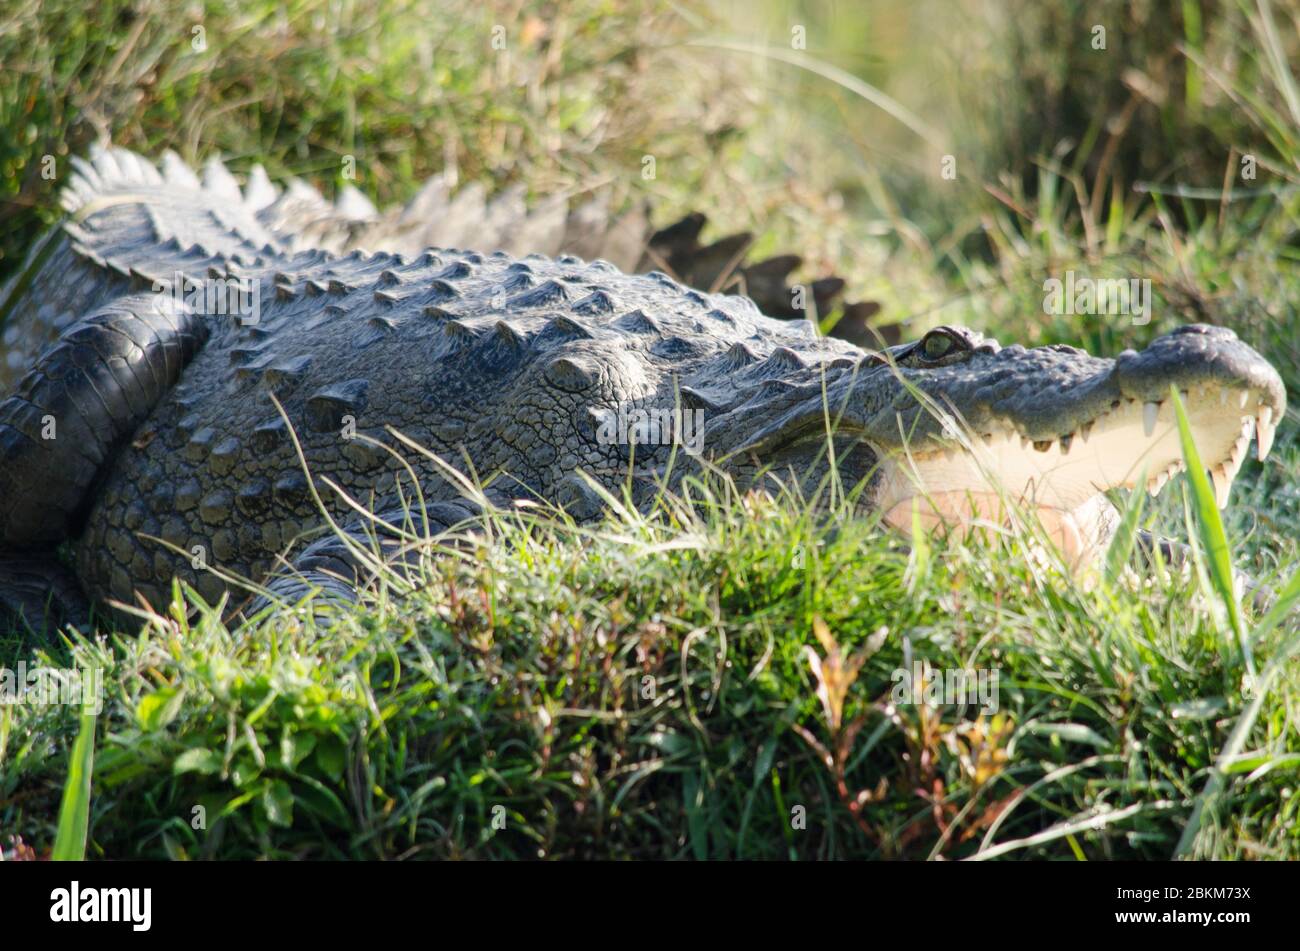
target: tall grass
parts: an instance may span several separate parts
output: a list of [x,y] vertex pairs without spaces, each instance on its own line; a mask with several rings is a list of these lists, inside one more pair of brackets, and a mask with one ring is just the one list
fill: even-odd
[[[647,515],[625,508],[604,525],[580,527],[547,510],[491,514],[486,548],[421,541],[415,583],[393,579],[361,610],[306,603],[277,610],[256,630],[233,631],[191,591],[168,615],[151,615],[141,636],[74,644],[74,662],[104,665],[107,701],[97,748],[91,828],[97,853],[120,857],[912,857],[1168,857],[1178,850],[1210,780],[1219,821],[1195,838],[1196,855],[1295,856],[1292,755],[1285,711],[1295,698],[1294,627],[1277,612],[1255,623],[1250,652],[1263,665],[1253,697],[1242,692],[1251,675],[1242,649],[1225,651],[1221,612],[1206,598],[1188,598],[1181,579],[1121,575],[1086,592],[1014,534],[965,541],[931,536],[920,554],[847,510],[816,511],[796,496],[769,497],[706,481]],[[35,844],[51,841],[66,763],[58,745],[40,741],[0,753],[0,822]],[[925,661],[935,670],[991,668],[999,674],[996,713],[894,699],[898,673]],[[11,736],[60,737],[76,726],[70,709],[16,706]]]
[[[492,515],[489,545],[467,548],[426,539],[418,584],[393,579],[361,608],[289,605],[238,631],[189,590],[140,632],[43,648],[6,641],[6,655],[105,669],[107,702],[95,732],[66,707],[0,707],[0,828],[47,852],[132,857],[519,857],[1296,858],[1296,602],[1300,595],[1300,459],[1289,414],[1268,463],[1247,463],[1225,513],[1215,510],[1195,464],[1157,500],[1117,496],[1125,526],[1095,584],[1083,587],[1012,534],[896,537],[862,514],[707,483],[647,514],[616,505],[609,522],[582,528],[547,510]],[[408,196],[425,174],[454,165],[465,178],[526,182],[536,194],[607,178],[674,211],[694,200],[733,226],[760,223],[764,248],[793,243],[819,266],[846,269],[891,321],[971,323],[1027,345],[1065,341],[1111,355],[1187,319],[1229,324],[1277,364],[1293,394],[1300,371],[1296,228],[1300,133],[1294,105],[1295,3],[1180,4],[1162,21],[1160,4],[960,5],[955,50],[933,31],[935,5],[705,7],[624,2],[569,7],[423,4],[211,4],[203,14],[208,53],[195,56],[188,21],[149,1],[83,9],[54,1],[0,14],[0,153],[2,269],[52,220],[57,182],[39,178],[37,157],[75,155],[100,130],[143,152],[225,153],[239,172],[255,162],[335,187],[344,153],[361,157],[361,187],[382,202]],[[1067,271],[1151,279],[1157,298],[1151,325],[1043,314],[1042,280]],[[999,671],[998,713],[891,701],[897,673],[915,663]],[[1195,575],[1134,573],[1129,555],[1135,528],[1184,536],[1195,549]],[[957,159],[958,178],[942,180],[933,147],[870,101],[824,79],[842,69],[919,117]],[[1234,565],[1278,591],[1263,615],[1236,599]],[[786,46],[799,24],[810,39],[802,57],[755,57],[733,48]],[[479,55],[493,23],[509,23],[510,57]],[[1111,49],[1095,57],[1086,45],[1094,16],[1110,25]],[[640,179],[643,154],[659,158],[657,180]],[[1256,159],[1257,179],[1241,178],[1243,155]]]

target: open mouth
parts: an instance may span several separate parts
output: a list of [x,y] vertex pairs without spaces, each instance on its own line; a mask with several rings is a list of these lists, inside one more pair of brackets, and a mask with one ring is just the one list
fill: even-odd
[[[924,528],[947,527],[965,532],[978,525],[1004,525],[1015,507],[1036,512],[1043,527],[1069,561],[1096,555],[1112,533],[1118,515],[1103,493],[1110,489],[1144,487],[1155,497],[1184,464],[1173,400],[1118,399],[1103,413],[1056,439],[1033,441],[1013,427],[973,435],[965,447],[954,443],[950,449],[896,452],[885,458],[876,498],[888,524],[910,531],[915,513]],[[1261,461],[1269,454],[1277,421],[1266,392],[1214,383],[1180,393],[1192,431],[1221,508],[1227,504],[1232,485],[1255,437]]]

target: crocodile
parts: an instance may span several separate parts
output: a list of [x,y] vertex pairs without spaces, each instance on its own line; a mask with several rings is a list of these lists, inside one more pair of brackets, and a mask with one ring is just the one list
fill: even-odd
[[1069,346],[1006,346],[967,327],[939,326],[912,342],[871,350],[819,333],[811,322],[767,317],[749,298],[688,287],[660,270],[640,275],[576,256],[428,247],[415,252],[313,247],[252,181],[243,193],[228,175],[196,176],[174,157],[156,166],[121,148],[102,148],[80,163],[64,194],[68,212],[0,302],[20,326],[62,327],[0,407],[0,605],[34,625],[79,616],[87,604],[165,605],[178,577],[211,602],[243,595],[228,579],[250,579],[278,598],[315,588],[346,596],[369,581],[357,548],[377,539],[394,552],[414,501],[426,530],[472,524],[484,507],[550,503],[582,521],[601,517],[609,492],[645,507],[689,472],[721,472],[745,486],[853,487],[852,498],[888,525],[967,528],[1028,510],[1075,564],[1095,558],[1117,527],[1109,489],[1142,487],[1156,494],[1184,463],[1170,392],[1178,391],[1222,506],[1253,439],[1263,459],[1287,405],[1283,382],[1269,362],[1227,328],[1191,323],[1109,359]]

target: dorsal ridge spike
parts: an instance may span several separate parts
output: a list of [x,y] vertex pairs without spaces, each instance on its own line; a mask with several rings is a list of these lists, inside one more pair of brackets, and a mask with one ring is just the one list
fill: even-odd
[[660,323],[640,309],[636,309],[622,315],[613,322],[613,326],[620,330],[630,333],[645,334],[663,334]]
[[434,279],[429,286],[434,300],[444,300],[460,297],[460,291],[447,281],[443,279]]
[[589,315],[598,315],[610,313],[616,309],[616,304],[613,297],[603,289],[598,289],[574,304],[572,308],[574,312]]
[[756,362],[758,358],[754,351],[745,344],[741,342],[737,342],[730,347],[726,354],[727,359],[730,364],[735,367],[741,367],[750,365]]
[[463,320],[457,319],[452,319],[447,321],[444,327],[444,332],[448,338],[462,341],[474,339],[477,335],[474,329],[467,323]]
[[568,336],[585,339],[590,339],[594,336],[591,331],[581,323],[566,315],[558,314],[549,320],[547,326],[556,330]]
[[807,368],[807,362],[799,353],[786,346],[777,346],[765,361],[773,365],[794,368]]
[[507,320],[498,320],[493,326],[493,333],[495,338],[500,342],[516,349],[522,348],[524,342],[522,336],[511,325]]

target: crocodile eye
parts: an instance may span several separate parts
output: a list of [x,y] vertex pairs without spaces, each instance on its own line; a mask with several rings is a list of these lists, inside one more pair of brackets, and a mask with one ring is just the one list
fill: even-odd
[[938,360],[949,354],[953,350],[954,342],[949,335],[941,333],[930,333],[924,339],[922,347],[925,358],[929,360]]

